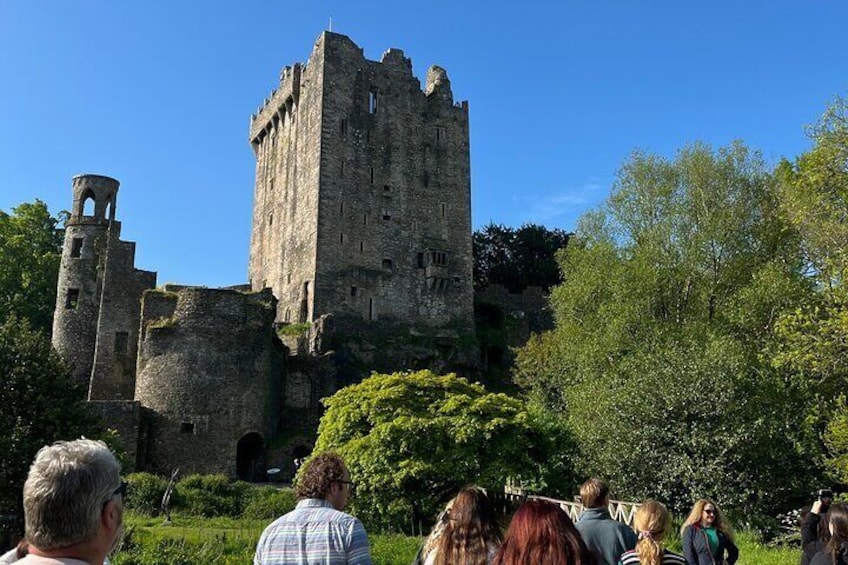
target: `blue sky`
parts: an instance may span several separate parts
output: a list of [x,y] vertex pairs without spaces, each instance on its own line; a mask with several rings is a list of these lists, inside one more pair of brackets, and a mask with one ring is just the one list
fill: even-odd
[[431,63],[447,68],[457,100],[470,100],[473,222],[476,228],[492,220],[514,226],[529,221],[572,230],[579,214],[605,199],[620,165],[636,147],[670,157],[685,144],[700,139],[718,147],[740,138],[771,161],[794,156],[810,147],[803,131],[836,95],[848,95],[848,62],[844,43],[848,1],[685,1],[446,2],[434,0],[424,2],[120,1],[0,0],[0,210],[41,197],[54,213],[70,207],[72,175],[102,173],[122,181],[117,210],[125,239],[138,241],[137,266],[159,271],[159,281],[216,286],[246,282],[255,159],[247,141],[249,116],[276,85],[281,67],[307,58],[316,37],[332,22],[334,31],[349,35],[374,60],[390,47],[403,48],[420,80]]

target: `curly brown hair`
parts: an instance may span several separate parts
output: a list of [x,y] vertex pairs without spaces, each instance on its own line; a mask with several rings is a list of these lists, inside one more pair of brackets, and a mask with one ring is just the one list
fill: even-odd
[[342,481],[347,470],[344,460],[339,454],[332,452],[325,452],[309,459],[299,473],[295,489],[295,493],[298,499],[315,498],[326,499],[330,492],[332,484]]

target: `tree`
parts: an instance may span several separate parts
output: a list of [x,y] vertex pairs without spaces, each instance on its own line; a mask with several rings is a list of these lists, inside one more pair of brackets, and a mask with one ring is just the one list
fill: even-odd
[[360,383],[341,390],[325,401],[326,411],[320,423],[315,453],[333,449],[343,455],[357,484],[357,493],[353,503],[355,512],[371,527],[386,529],[405,529],[405,525],[431,522],[446,501],[466,484],[475,483],[484,487],[501,488],[509,478],[535,488],[555,488],[557,483],[570,481],[569,444],[566,436],[548,423],[537,421],[520,400],[501,394],[488,393],[481,385],[470,383],[452,374],[439,376],[426,370],[413,373],[375,374]]
[[848,380],[848,287],[845,280],[848,275],[848,101],[839,97],[826,111],[820,120],[807,131],[815,146],[792,162],[784,160],[779,167],[780,193],[783,210],[800,234],[809,279],[815,284],[817,292],[782,316],[777,326],[778,340],[773,349],[772,358],[775,366],[790,373],[800,387],[805,387],[815,400],[808,415],[823,428],[823,437],[829,453],[828,466],[843,481],[848,475],[848,413],[843,397]]
[[475,288],[480,289],[491,284],[502,284],[512,292],[519,292],[530,286],[539,286],[547,291],[561,280],[559,269],[555,259],[555,253],[567,245],[570,234],[560,229],[550,229],[534,224],[524,224],[518,229],[492,223],[473,233],[474,279]]
[[84,390],[70,381],[68,369],[51,347],[48,339],[43,333],[34,331],[27,320],[11,317],[0,324],[0,451],[3,455],[0,470],[0,513],[11,513],[21,515],[21,493],[29,466],[38,449],[57,440],[75,439],[83,435],[94,437],[97,431],[96,423],[86,410],[84,402]]
[[[672,161],[638,151],[623,165],[606,205],[581,217],[576,238],[558,257],[565,280],[550,295],[557,329],[534,339],[518,353],[516,378],[551,415],[561,414],[579,446],[579,472],[609,476],[619,493],[636,498],[658,495],[680,510],[695,496],[712,495],[726,503],[755,511],[771,510],[794,493],[804,492],[812,478],[808,458],[814,437],[804,421],[804,412],[786,401],[805,402],[805,396],[760,354],[771,341],[777,318],[811,293],[811,285],[803,276],[797,233],[781,216],[773,180],[760,156],[739,143],[715,151],[702,143],[686,147]],[[799,471],[795,477],[785,474],[786,468]]]
[[52,327],[52,318],[55,305],[57,281],[64,231],[56,226],[63,220],[62,213],[59,218],[51,216],[44,202],[37,200],[33,203],[25,203],[13,208],[11,215],[0,210],[0,322],[14,316],[30,320],[32,327],[49,335]]

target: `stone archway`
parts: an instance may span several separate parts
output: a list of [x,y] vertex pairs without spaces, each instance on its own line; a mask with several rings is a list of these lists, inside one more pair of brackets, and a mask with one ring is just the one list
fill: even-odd
[[236,465],[237,477],[242,480],[254,482],[264,481],[266,477],[264,445],[264,441],[261,435],[256,432],[250,432],[243,435],[239,440],[237,444]]

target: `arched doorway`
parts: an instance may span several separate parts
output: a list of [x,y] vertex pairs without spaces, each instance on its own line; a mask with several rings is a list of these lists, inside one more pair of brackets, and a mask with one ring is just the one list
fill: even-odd
[[236,467],[238,479],[254,482],[265,480],[265,476],[264,451],[263,447],[264,443],[262,436],[256,432],[249,432],[242,436],[237,443],[237,456]]

